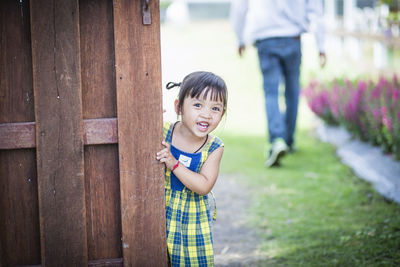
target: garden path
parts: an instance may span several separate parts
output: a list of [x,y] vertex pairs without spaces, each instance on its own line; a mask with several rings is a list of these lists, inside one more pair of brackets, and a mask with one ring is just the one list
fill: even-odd
[[217,209],[217,219],[213,224],[213,232],[215,259],[215,265],[218,267],[227,266],[231,267],[248,266],[254,266],[258,262],[262,260],[264,261],[268,259],[267,255],[263,254],[260,249],[261,240],[257,235],[256,231],[249,226],[247,221],[247,217],[250,206],[250,191],[243,185],[238,183],[233,175],[229,175],[221,174],[213,190],[216,199]]

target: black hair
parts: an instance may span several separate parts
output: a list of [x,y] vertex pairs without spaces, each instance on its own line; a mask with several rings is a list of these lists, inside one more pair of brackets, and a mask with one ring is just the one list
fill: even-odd
[[189,96],[192,98],[198,98],[202,93],[205,100],[207,98],[209,93],[211,92],[211,99],[215,101],[222,101],[223,103],[224,111],[226,111],[227,101],[227,88],[225,83],[223,79],[216,75],[210,72],[202,71],[199,71],[188,74],[183,80],[182,83],[177,83],[171,82],[167,83],[166,88],[171,89],[177,86],[181,88],[178,95],[179,107],[181,109],[183,105],[184,99]]

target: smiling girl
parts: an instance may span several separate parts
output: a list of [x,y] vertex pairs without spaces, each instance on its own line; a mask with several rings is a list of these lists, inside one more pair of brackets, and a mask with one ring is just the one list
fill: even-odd
[[157,153],[157,160],[165,164],[166,168],[165,181],[167,232],[167,242],[169,259],[172,266],[214,266],[214,260],[213,245],[211,229],[211,218],[208,195],[217,180],[221,158],[223,153],[223,143],[219,138],[209,134],[217,127],[226,111],[227,101],[227,89],[224,81],[218,76],[209,72],[195,72],[186,76],[181,83],[167,83],[167,90],[176,86],[180,87],[179,95],[174,104],[177,115],[181,116],[181,120],[174,123],[164,123],[164,139],[162,143],[165,148]]

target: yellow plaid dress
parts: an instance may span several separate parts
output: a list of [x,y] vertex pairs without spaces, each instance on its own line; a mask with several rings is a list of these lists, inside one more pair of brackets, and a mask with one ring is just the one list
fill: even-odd
[[[171,264],[171,266],[214,266],[213,243],[211,229],[211,216],[208,196],[202,196],[193,192],[184,186],[175,175],[166,168],[165,183],[166,205],[167,239],[168,252]],[[208,155],[216,149],[223,145],[222,141],[217,137],[212,137],[210,141],[206,144],[200,152],[194,154],[185,152],[178,149],[171,145],[171,153],[184,165],[193,171],[199,172]],[[171,143],[174,124],[168,123],[164,123],[164,141]]]

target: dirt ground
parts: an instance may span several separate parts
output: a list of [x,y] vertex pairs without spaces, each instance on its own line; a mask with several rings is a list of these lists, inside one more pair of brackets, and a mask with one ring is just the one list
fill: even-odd
[[217,219],[213,224],[213,230],[212,228],[214,243],[215,265],[220,267],[225,266],[233,267],[240,266],[255,266],[260,260],[267,259],[267,256],[260,252],[259,248],[261,241],[257,236],[256,231],[249,226],[247,220],[246,216],[249,210],[250,198],[249,191],[242,185],[238,183],[234,176],[220,175],[213,190],[216,199],[217,211]]

